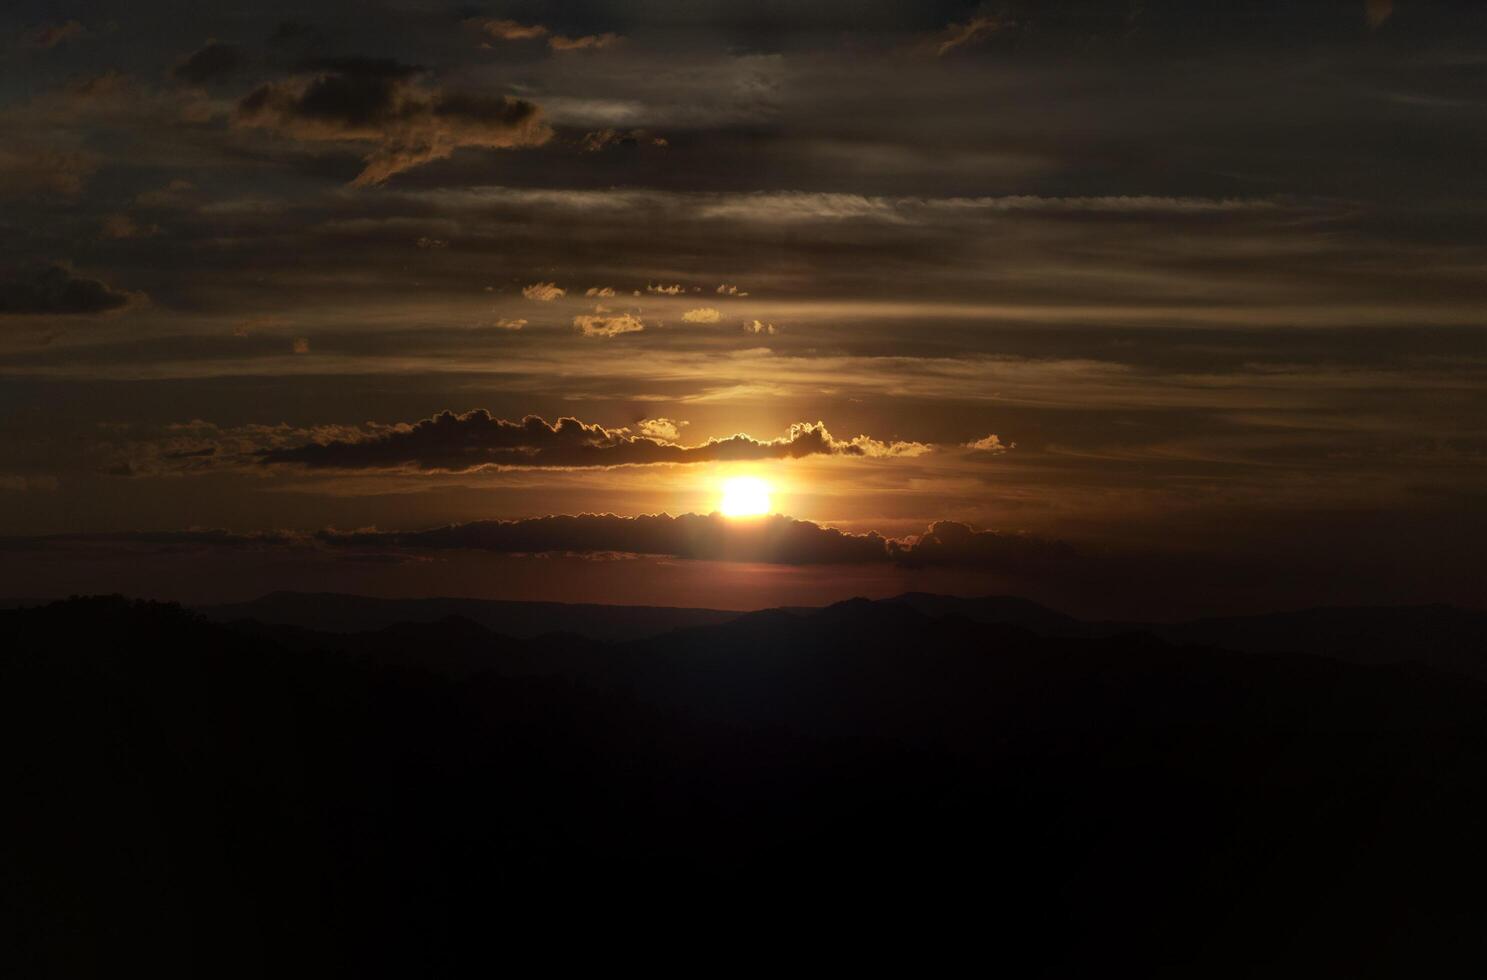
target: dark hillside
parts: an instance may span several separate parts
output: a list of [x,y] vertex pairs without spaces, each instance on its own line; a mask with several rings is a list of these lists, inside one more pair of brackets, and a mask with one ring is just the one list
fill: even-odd
[[574,963],[615,963],[659,942],[658,965],[739,967],[791,958],[916,970],[973,958],[1018,975],[1082,976],[1137,963],[1141,973],[1214,976],[1446,976],[1478,953],[1487,805],[1487,689],[1429,668],[1174,646],[1151,634],[1061,639],[948,614],[934,619],[904,603],[849,602],[811,613],[767,612],[612,647],[574,636],[511,640],[461,618],[338,635],[282,627],[218,625],[175,607],[93,598],[0,615],[8,642],[0,673],[13,801],[7,808],[5,914],[26,976],[110,973],[139,962],[158,975],[261,975],[283,969],[353,977],[495,968],[532,954]]

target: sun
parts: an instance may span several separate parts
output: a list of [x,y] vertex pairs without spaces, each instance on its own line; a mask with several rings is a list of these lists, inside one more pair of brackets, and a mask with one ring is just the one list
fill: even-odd
[[769,485],[765,481],[750,477],[741,477],[725,480],[722,485],[722,496],[718,509],[727,517],[745,517],[766,515],[770,513],[771,506]]

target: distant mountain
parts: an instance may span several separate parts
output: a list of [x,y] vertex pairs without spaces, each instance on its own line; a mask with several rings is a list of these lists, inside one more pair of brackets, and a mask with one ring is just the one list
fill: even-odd
[[433,623],[455,615],[507,636],[529,638],[556,632],[571,632],[599,640],[621,641],[659,634],[670,630],[725,622],[738,616],[738,612],[707,609],[509,601],[466,598],[427,598],[389,599],[331,593],[303,593],[278,591],[248,602],[200,607],[198,611],[213,621],[253,620],[330,632],[358,632],[379,629],[399,623]]
[[[903,607],[930,619],[960,618],[974,623],[1016,626],[1044,637],[1091,639],[1143,632],[1172,642],[1256,653],[1308,653],[1364,663],[1417,662],[1487,680],[1487,613],[1444,606],[1325,608],[1251,616],[1204,619],[1177,623],[1082,621],[1021,598],[1004,596],[966,598],[924,593],[909,593],[875,603],[880,606]],[[712,609],[505,601],[461,598],[387,599],[328,593],[277,592],[249,602],[203,607],[197,611],[217,622],[248,620],[328,632],[365,632],[403,623],[430,623],[457,616],[511,638],[533,638],[551,633],[568,633],[606,642],[626,642],[699,626],[720,625],[750,614]],[[789,607],[776,612],[793,617],[813,610]]]
[[913,593],[885,601],[903,604],[935,618],[957,616],[974,622],[1019,625],[1043,636],[1097,638],[1144,632],[1178,644],[1200,645],[1253,653],[1307,653],[1363,663],[1421,663],[1487,680],[1487,612],[1437,605],[1393,607],[1320,608],[1260,615],[1204,619],[1175,623],[1103,621],[1085,623],[1022,599],[1010,597],[963,598]]

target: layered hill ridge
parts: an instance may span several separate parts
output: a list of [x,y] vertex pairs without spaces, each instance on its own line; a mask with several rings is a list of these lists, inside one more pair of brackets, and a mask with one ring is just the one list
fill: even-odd
[[[930,620],[958,618],[981,624],[1018,626],[1042,637],[1091,639],[1143,632],[1172,643],[1211,646],[1242,652],[1307,653],[1369,663],[1418,662],[1487,680],[1487,612],[1437,605],[1388,607],[1324,608],[1168,623],[1137,621],[1084,621],[1016,596],[959,597],[924,593],[908,593],[885,600],[854,600],[826,608],[904,607]],[[456,615],[505,636],[526,640],[552,633],[569,633],[604,642],[628,642],[695,627],[719,625],[758,614],[739,611],[657,606],[623,606],[454,598],[389,599],[329,593],[277,592],[243,603],[202,607],[199,612],[217,623],[244,620],[330,632],[364,632],[403,623],[430,623]],[[808,607],[785,607],[774,612],[799,618],[823,611]]]

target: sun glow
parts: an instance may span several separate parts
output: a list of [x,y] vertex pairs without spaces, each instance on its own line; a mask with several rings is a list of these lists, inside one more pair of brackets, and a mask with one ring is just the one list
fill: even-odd
[[746,517],[766,515],[771,512],[770,486],[762,480],[750,477],[740,477],[726,480],[722,485],[722,495],[718,509],[727,517]]

